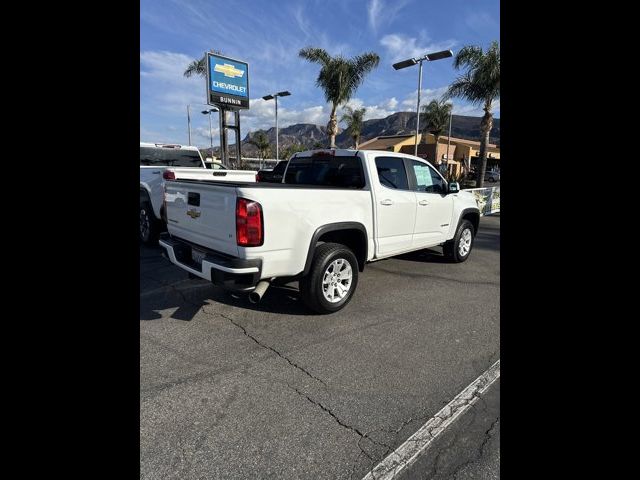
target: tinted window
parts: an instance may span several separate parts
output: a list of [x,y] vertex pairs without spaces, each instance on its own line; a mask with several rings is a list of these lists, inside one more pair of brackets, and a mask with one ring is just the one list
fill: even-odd
[[409,190],[408,182],[403,159],[396,157],[377,157],[375,161],[380,183],[386,187],[394,189]]
[[164,148],[140,147],[140,166],[162,166],[185,167],[202,167],[202,162],[198,152],[176,148]]
[[332,186],[344,188],[364,188],[364,176],[360,157],[353,156],[313,155],[309,157],[296,157],[289,160],[284,183],[291,184],[311,185]]
[[416,179],[416,190],[421,192],[434,193],[446,193],[446,187],[444,182],[435,170],[426,164],[418,161],[411,160],[412,169]]
[[276,174],[283,174],[286,168],[288,161],[282,161],[278,163],[273,170],[273,173]]

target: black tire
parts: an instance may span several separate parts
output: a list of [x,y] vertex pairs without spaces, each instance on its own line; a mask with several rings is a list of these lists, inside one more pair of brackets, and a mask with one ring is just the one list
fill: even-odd
[[140,201],[140,224],[139,237],[141,242],[146,245],[157,245],[159,236],[161,231],[161,222],[156,218],[151,205],[149,201]]
[[[348,304],[352,297],[357,287],[358,277],[358,265],[357,260],[353,252],[344,245],[335,243],[323,243],[316,248],[311,268],[308,274],[300,280],[300,287],[301,297],[306,306],[315,312],[323,314],[332,313],[340,310]],[[334,303],[325,298],[324,292],[323,281],[324,274],[332,263],[340,259],[345,260],[351,269],[351,281],[345,297]]]
[[[474,226],[467,220],[462,220],[458,226],[454,238],[450,241],[445,243],[443,247],[443,253],[448,260],[453,263],[460,263],[466,261],[469,256],[472,249],[475,236]],[[468,230],[470,234],[470,243],[466,252],[467,253],[461,253],[461,245],[463,237],[468,238],[465,232]]]

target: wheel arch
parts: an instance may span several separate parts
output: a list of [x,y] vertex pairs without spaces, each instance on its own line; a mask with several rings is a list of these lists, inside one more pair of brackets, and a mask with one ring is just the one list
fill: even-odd
[[316,248],[320,242],[331,242],[343,244],[352,250],[358,262],[358,270],[362,272],[367,259],[368,251],[368,240],[367,231],[363,224],[356,222],[337,222],[318,227],[311,238],[303,272],[303,275],[307,275],[310,271]]
[[458,222],[456,226],[456,231],[462,220],[467,220],[471,222],[474,228],[474,237],[478,231],[480,218],[480,214],[479,209],[475,208],[466,208],[461,211]]

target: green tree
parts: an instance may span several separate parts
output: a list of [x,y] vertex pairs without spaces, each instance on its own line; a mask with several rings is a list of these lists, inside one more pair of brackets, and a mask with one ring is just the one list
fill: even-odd
[[313,63],[319,64],[321,68],[315,84],[323,90],[326,101],[332,104],[330,118],[327,127],[327,132],[330,138],[330,148],[335,148],[335,138],[338,132],[338,123],[336,113],[337,108],[350,100],[363,81],[367,73],[373,70],[379,64],[380,58],[376,53],[370,52],[348,59],[341,56],[331,57],[324,49],[309,47],[299,50],[299,56]]
[[[189,78],[195,75],[206,78],[207,71],[206,58],[206,54],[202,58],[194,60],[189,64],[183,73],[185,77]],[[211,50],[209,51],[216,54],[221,55],[221,51]]]
[[455,80],[449,87],[446,98],[457,97],[465,99],[473,104],[482,106],[485,113],[481,121],[480,156],[481,166],[477,176],[476,187],[482,187],[486,170],[488,148],[490,132],[493,126],[492,106],[494,101],[500,98],[500,47],[498,41],[493,41],[486,51],[477,46],[466,46],[459,51],[453,64],[456,69],[463,67],[467,68],[466,72]]
[[246,142],[254,146],[258,149],[258,156],[261,161],[269,157],[271,153],[271,148],[270,143],[266,134],[262,131],[259,131]]
[[298,152],[305,151],[306,149],[304,145],[295,143],[289,146],[280,152],[281,156],[281,159],[286,160],[287,160],[294,154]]
[[347,106],[345,109],[340,121],[347,123],[347,130],[352,139],[354,140],[355,148],[358,149],[358,147],[363,126],[364,116],[366,112],[366,108],[354,109]]
[[[423,111],[421,121],[425,125],[422,136],[421,143],[426,143],[426,132],[433,134],[435,138],[435,143],[436,147],[435,151],[437,156],[437,147],[440,136],[447,130],[450,116],[452,108],[452,104],[448,103],[443,99],[438,100],[433,100],[428,104],[423,106],[422,111]],[[440,164],[440,160],[436,157],[435,162]]]

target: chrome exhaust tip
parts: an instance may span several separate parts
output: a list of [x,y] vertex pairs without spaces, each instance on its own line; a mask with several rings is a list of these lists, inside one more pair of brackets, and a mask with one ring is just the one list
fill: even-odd
[[263,280],[258,283],[253,291],[249,295],[249,299],[251,303],[256,304],[260,302],[264,294],[270,285],[270,282],[266,280]]

